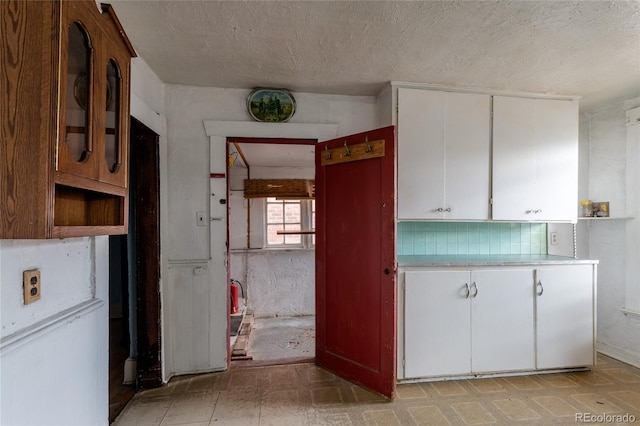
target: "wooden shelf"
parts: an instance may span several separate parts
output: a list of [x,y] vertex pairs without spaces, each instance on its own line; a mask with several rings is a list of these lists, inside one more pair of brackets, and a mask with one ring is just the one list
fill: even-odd
[[245,198],[265,198],[272,197],[296,199],[306,199],[313,198],[315,193],[315,184],[313,180],[301,179],[246,179],[244,182],[244,194]]
[[627,220],[631,220],[635,218],[633,217],[578,217],[578,220],[593,220],[598,221],[619,220],[623,220],[621,221]]
[[277,231],[277,235],[306,235],[315,234],[315,231],[313,230],[304,230],[302,231]]

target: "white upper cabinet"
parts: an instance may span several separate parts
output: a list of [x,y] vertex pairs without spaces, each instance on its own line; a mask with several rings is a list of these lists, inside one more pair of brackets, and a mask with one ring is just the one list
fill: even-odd
[[578,157],[578,103],[574,101],[493,96],[493,199],[492,220],[539,221],[570,221],[574,223],[577,219]]
[[490,218],[489,208],[490,190],[490,148],[491,122],[490,95],[450,92],[405,88],[398,88],[398,219],[409,219],[486,220]]

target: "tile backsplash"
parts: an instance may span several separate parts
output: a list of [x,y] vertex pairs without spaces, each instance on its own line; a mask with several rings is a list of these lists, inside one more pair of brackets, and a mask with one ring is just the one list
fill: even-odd
[[502,255],[542,255],[547,254],[547,223],[507,223],[485,222],[398,222],[397,227],[397,249],[398,255],[485,255],[489,254]]

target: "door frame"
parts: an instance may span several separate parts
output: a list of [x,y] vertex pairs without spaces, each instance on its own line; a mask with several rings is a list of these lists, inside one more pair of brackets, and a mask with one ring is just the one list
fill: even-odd
[[[203,120],[206,136],[209,137],[210,149],[209,167],[211,188],[216,187],[220,191],[222,187],[226,188],[227,182],[227,166],[226,143],[228,137],[315,139],[320,142],[337,137],[338,124],[290,123],[268,123],[245,121],[235,121]],[[210,332],[217,347],[211,351],[211,369],[216,370],[228,369],[230,364],[228,333],[228,309],[211,311]],[[211,225],[210,228],[211,277],[216,283],[215,297],[228,299],[228,280],[225,263],[228,259],[227,250],[220,247],[224,242],[219,242],[218,231]],[[210,207],[219,205],[218,196],[211,195],[211,199],[216,201],[210,203]],[[224,221],[228,219],[224,214]],[[224,280],[223,284],[218,282]]]
[[[136,305],[136,340],[137,344],[136,365],[136,388],[145,389],[162,386],[162,345],[160,283],[160,172],[159,135],[135,118],[131,117],[129,185],[130,196],[129,247],[133,260],[130,270],[135,285]],[[147,187],[150,191],[142,202],[138,195],[136,186],[144,179]],[[141,207],[152,209],[152,213],[139,211]],[[148,174],[150,168],[153,174]]]
[[[225,158],[229,158],[230,151],[229,146],[234,143],[243,144],[262,144],[285,145],[301,145],[314,146],[318,143],[318,139],[308,138],[273,138],[251,137],[227,137],[225,145]],[[231,361],[231,356],[230,339],[231,341],[230,328],[231,322],[230,320],[229,303],[227,303],[227,365],[229,368]],[[248,360],[246,361],[235,361],[240,365],[245,366],[268,365],[275,363],[281,364],[283,360],[274,360],[270,362],[264,362]],[[226,244],[227,249],[226,256],[228,260],[226,263],[227,283],[230,283],[231,275],[231,262],[230,243]],[[226,217],[226,234],[227,242],[230,241],[230,215],[231,203],[227,201]],[[226,163],[226,199],[230,201],[231,197],[229,179],[230,165],[228,160]],[[227,293],[226,300],[230,300],[230,286],[227,284]],[[247,246],[250,247],[250,234],[248,231],[247,238]],[[248,178],[250,178],[250,165],[248,165]],[[244,281],[245,291],[247,291],[247,283]],[[299,359],[293,358],[293,362],[299,362]],[[246,214],[250,215],[250,208]],[[316,284],[314,279],[314,293]],[[243,164],[247,162],[242,158]],[[249,225],[251,220],[247,219]]]

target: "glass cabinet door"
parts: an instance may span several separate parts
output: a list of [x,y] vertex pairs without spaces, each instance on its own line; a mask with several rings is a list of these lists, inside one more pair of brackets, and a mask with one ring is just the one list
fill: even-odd
[[107,167],[108,173],[116,173],[121,165],[120,156],[119,123],[121,83],[121,74],[114,60],[110,59],[107,65],[107,93],[105,129],[105,151],[104,155]]
[[128,125],[128,111],[126,111],[126,103],[127,99],[123,99],[122,93],[129,93],[124,85],[125,73],[129,70],[121,68],[120,63],[127,63],[110,56],[106,61],[104,80],[100,80],[105,85],[106,103],[101,107],[105,110],[104,120],[101,126],[102,139],[104,143],[100,157],[99,180],[123,187],[127,187],[126,176],[127,168],[124,164],[128,157],[127,153],[122,148],[122,141],[127,140]]
[[64,139],[73,161],[78,162],[84,162],[88,157],[91,149],[89,145],[90,137],[89,133],[90,107],[89,109],[91,93],[89,89],[91,65],[91,50],[87,34],[78,22],[74,22],[69,29],[67,77],[66,131],[67,137]]
[[98,32],[92,28],[91,22],[80,17],[74,17],[69,20],[63,35],[63,54],[61,60],[61,67],[62,71],[60,85],[61,107],[60,122],[60,136],[58,142],[58,155],[56,165],[56,170],[86,177],[96,177],[96,168],[94,158],[94,137],[93,133],[94,121],[93,107],[94,99],[92,87],[95,83],[93,73],[95,40],[91,37]]

